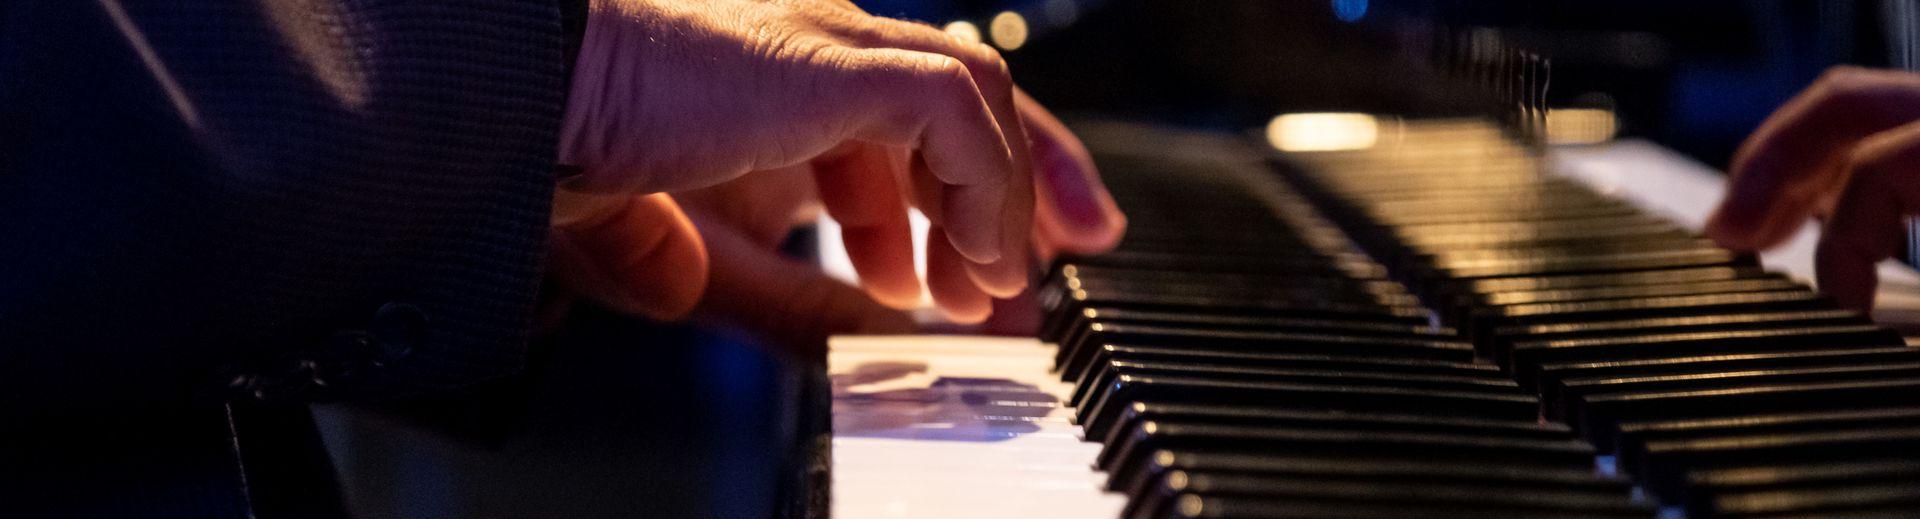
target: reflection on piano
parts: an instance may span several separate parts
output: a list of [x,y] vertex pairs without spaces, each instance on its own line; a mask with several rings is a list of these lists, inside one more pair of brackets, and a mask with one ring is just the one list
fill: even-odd
[[[1838,309],[1793,277],[1768,272],[1756,259],[1717,248],[1682,226],[1550,171],[1538,150],[1517,143],[1496,126],[1468,120],[1369,120],[1358,128],[1348,119],[1320,129],[1365,134],[1348,142],[1306,132],[1315,145],[1267,152],[1243,138],[1114,124],[1081,126],[1133,228],[1113,254],[1057,261],[1037,289],[1047,313],[1039,341],[844,341],[834,345],[836,514],[842,516],[1263,517],[1911,517],[1920,514],[1920,351],[1863,315]],[[883,409],[871,403],[888,395],[913,395],[912,404]]]

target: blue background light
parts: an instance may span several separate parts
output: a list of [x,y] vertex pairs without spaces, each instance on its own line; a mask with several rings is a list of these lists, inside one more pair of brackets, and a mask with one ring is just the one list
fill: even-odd
[[1355,22],[1362,18],[1366,13],[1368,9],[1369,0],[1332,0],[1333,9],[1336,17],[1344,22]]

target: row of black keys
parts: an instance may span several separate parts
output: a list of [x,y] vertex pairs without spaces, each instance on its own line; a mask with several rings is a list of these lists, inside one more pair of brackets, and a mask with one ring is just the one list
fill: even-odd
[[1617,200],[1605,198],[1570,182],[1543,175],[1520,154],[1465,167],[1425,159],[1418,150],[1387,154],[1306,157],[1290,176],[1387,270],[1472,343],[1479,357],[1493,362],[1543,403],[1544,418],[1566,423],[1663,503],[1683,507],[1694,516],[1833,515],[1914,516],[1920,508],[1920,350],[1906,347],[1901,336],[1833,306],[1818,294]]
[[1116,253],[1058,263],[1039,290],[1048,313],[1041,337],[1058,345],[1061,377],[1078,383],[1070,401],[1088,439],[1105,443],[1096,465],[1109,473],[1109,488],[1129,494],[1128,517],[1649,517],[1651,504],[1634,498],[1628,480],[1595,474],[1595,449],[1564,426],[1539,420],[1540,402],[1493,364],[1476,361],[1474,347],[1450,329],[1432,326],[1430,314],[1380,266],[1351,248],[1330,247],[1320,237],[1339,232],[1325,223],[1277,218],[1276,206],[1296,214],[1312,207],[1283,191],[1260,196],[1249,184],[1268,174],[1256,157],[1188,159],[1101,155],[1103,171],[1135,225]]

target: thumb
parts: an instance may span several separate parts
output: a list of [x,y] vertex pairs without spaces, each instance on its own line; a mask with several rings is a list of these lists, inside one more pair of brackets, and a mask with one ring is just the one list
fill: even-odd
[[701,297],[709,272],[707,249],[688,218],[668,195],[591,195],[562,190],[556,193],[550,264],[555,279],[571,291],[610,308],[660,320],[678,319],[688,314]]
[[905,313],[882,305],[858,288],[829,277],[817,267],[783,257],[769,248],[760,245],[736,229],[697,211],[690,213],[715,259],[706,296],[696,310],[702,318],[748,329],[804,355],[817,355],[823,351],[828,337],[840,334],[897,334],[917,331],[913,319]]

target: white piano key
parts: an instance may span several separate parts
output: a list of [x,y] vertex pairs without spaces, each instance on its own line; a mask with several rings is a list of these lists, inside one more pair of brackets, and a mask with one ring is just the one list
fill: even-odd
[[833,512],[838,518],[949,517],[1016,517],[1109,518],[1117,516],[1126,498],[1100,490],[1105,476],[1090,467],[1100,445],[1079,441],[1079,428],[1067,422],[1068,409],[1059,404],[1072,388],[1049,373],[1053,350],[1032,339],[973,337],[844,337],[833,340],[828,369],[834,381]]

